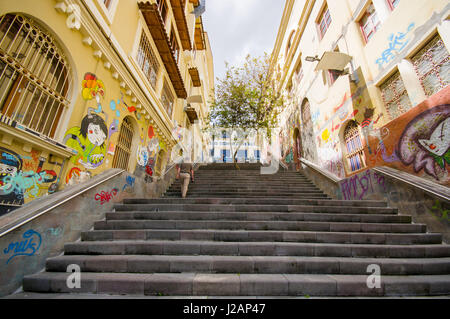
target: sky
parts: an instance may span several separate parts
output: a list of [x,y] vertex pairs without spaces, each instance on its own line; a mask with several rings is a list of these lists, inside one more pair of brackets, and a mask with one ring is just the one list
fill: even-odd
[[275,44],[278,29],[280,24],[285,3],[285,0],[206,0],[206,11],[202,16],[204,27],[209,37],[213,54],[215,78],[223,78],[225,74],[225,60],[231,65],[241,65],[248,53],[254,57],[261,56],[266,52],[270,54]]

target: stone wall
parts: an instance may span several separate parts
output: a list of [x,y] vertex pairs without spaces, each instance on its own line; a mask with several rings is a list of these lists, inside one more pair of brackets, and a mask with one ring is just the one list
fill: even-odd
[[[44,269],[46,259],[61,254],[66,243],[75,241],[79,239],[82,231],[88,231],[92,228],[95,221],[104,219],[105,213],[112,211],[114,204],[122,201],[127,198],[159,198],[175,180],[176,171],[174,167],[161,179],[151,182],[122,170],[112,169],[104,172],[82,184],[68,187],[61,191],[34,201],[0,218],[0,242],[0,296],[4,296],[12,293],[21,287],[23,277],[40,271]],[[34,216],[34,219],[21,225],[26,220]],[[10,232],[4,233],[13,227],[17,227]],[[54,208],[50,208],[58,204],[61,204]]]

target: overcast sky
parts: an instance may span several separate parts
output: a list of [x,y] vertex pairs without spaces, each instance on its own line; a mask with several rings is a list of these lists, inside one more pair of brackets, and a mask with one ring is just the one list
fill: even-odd
[[214,60],[215,77],[223,78],[225,71],[225,60],[232,65],[237,65],[241,64],[247,54],[254,56],[261,56],[266,52],[270,54],[274,46],[285,3],[285,0],[206,0],[206,11],[202,16],[205,29],[209,36]]

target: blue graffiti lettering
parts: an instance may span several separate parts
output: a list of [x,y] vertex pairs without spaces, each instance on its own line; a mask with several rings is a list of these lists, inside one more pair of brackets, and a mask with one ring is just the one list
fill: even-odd
[[[28,256],[32,256],[38,251],[40,247],[42,242],[42,238],[40,234],[34,230],[30,229],[31,230],[26,231],[22,236],[24,240],[19,242],[11,242],[6,249],[3,250],[4,254],[8,254],[12,252],[13,253],[7,260],[6,264],[8,264],[11,259],[17,256],[21,255]],[[34,242],[33,239],[35,239],[39,242]]]

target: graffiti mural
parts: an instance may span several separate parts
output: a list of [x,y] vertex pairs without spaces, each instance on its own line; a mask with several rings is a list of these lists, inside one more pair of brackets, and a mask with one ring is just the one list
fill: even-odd
[[[34,150],[31,151],[31,156],[17,153],[14,151],[0,146],[0,203],[4,204],[21,205],[32,200],[40,197],[46,194],[51,194],[57,190],[57,184],[59,180],[58,174],[54,171],[59,165],[59,172],[64,164],[55,161],[47,160],[40,156],[41,152]],[[44,165],[51,165],[53,169],[43,169]]]
[[414,171],[417,173],[423,169],[427,174],[439,180],[439,176],[445,174],[450,163],[450,104],[435,107],[420,114],[412,121],[408,124],[400,138],[398,146],[398,157],[405,166],[413,165]]
[[73,127],[67,131],[64,140],[65,144],[77,151],[77,155],[73,156],[70,160],[76,165],[81,164],[87,169],[94,169],[102,165],[105,159],[106,152],[106,148],[105,144],[108,137],[108,130],[103,118],[96,114],[88,113],[83,119],[80,127]]
[[86,73],[83,79],[82,84],[82,96],[84,100],[91,100],[95,98],[99,95],[103,97],[105,93],[105,87],[102,81],[98,79],[97,78],[95,74],[91,73]]

